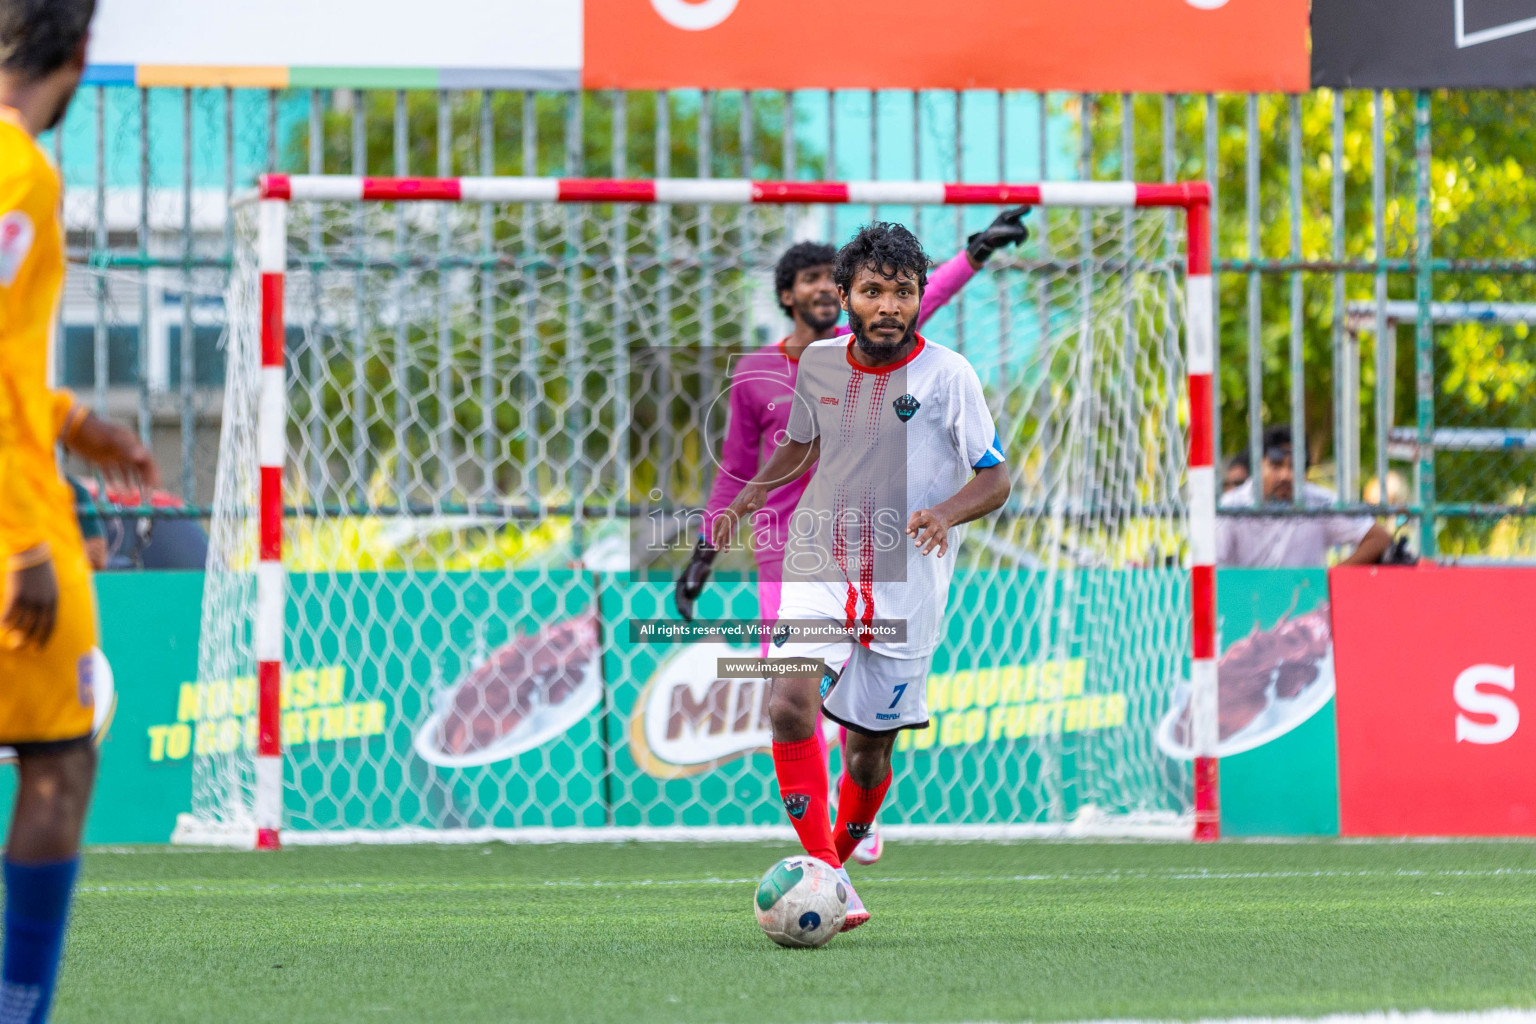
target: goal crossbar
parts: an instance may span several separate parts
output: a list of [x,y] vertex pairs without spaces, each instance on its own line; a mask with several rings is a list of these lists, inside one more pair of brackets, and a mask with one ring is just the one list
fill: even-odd
[[283,801],[283,761],[280,725],[287,584],[283,555],[285,433],[287,428],[287,384],[285,364],[284,278],[287,268],[287,211],[294,202],[598,203],[727,205],[804,204],[1183,208],[1185,212],[1186,310],[1184,341],[1189,407],[1186,492],[1189,523],[1191,626],[1190,746],[1194,754],[1194,839],[1207,842],[1219,836],[1215,557],[1216,497],[1213,442],[1214,313],[1211,274],[1210,188],[1206,182],[1146,183],[1117,181],[978,184],[919,181],[754,181],[742,179],[615,179],[508,177],[406,178],[317,175],[264,175],[258,184],[257,253],[260,277],[261,359],[256,449],[259,467],[258,556],[253,634],[257,672],[257,728],[254,811],[257,848],[279,848]]
[[511,203],[662,203],[693,204],[1010,205],[1061,207],[1209,207],[1209,186],[1203,182],[1157,183],[1076,181],[1023,184],[965,184],[922,181],[756,181],[744,179],[632,179],[512,177],[401,178],[331,175],[264,175],[257,193],[261,199],[287,201],[423,201]]

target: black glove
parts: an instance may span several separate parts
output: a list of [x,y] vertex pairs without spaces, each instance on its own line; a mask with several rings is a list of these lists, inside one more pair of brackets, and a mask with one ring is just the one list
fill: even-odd
[[1029,229],[1020,222],[1031,212],[1031,207],[1016,207],[1002,212],[984,231],[970,235],[967,241],[966,251],[976,262],[983,263],[999,248],[1024,242],[1029,236]]
[[690,560],[676,584],[675,591],[675,602],[678,612],[684,620],[692,621],[695,601],[701,593],[704,585],[710,575],[712,563],[718,552],[701,537],[697,542]]
[[1409,540],[1407,534],[1397,537],[1379,559],[1379,565],[1412,566],[1418,564],[1418,557],[1408,548]]

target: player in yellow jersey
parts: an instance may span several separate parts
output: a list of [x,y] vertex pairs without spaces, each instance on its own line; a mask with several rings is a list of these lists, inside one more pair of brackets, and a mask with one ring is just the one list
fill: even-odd
[[71,489],[60,474],[55,451],[59,443],[101,468],[108,478],[131,485],[154,485],[158,474],[149,453],[130,431],[96,418],[68,393],[47,386],[51,336],[63,283],[64,257],[60,220],[61,181],[34,137],[59,125],[83,73],[94,0],[0,0],[0,565],[4,571],[0,615],[0,743],[16,748],[19,780],[4,862],[5,902],[3,963],[0,967],[0,1024],[39,1024],[46,1019],[57,973],[85,815],[94,779],[92,648],[96,640],[94,599]]

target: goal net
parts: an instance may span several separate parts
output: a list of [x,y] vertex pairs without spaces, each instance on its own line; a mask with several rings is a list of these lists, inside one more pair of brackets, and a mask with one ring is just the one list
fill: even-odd
[[[488,179],[410,180],[272,176],[241,210],[237,266],[231,283],[228,374],[201,641],[192,810],[177,829],[180,840],[278,843],[478,837],[757,835],[785,828],[770,761],[765,679],[721,678],[720,658],[757,655],[757,599],[750,551],[721,558],[696,612],[702,630],[682,639],[662,635],[718,461],[737,360],[788,333],[773,287],[773,265],[789,244],[809,238],[838,243],[875,216],[954,242],[1010,204],[1036,205],[1027,244],[998,254],[921,333],[964,354],[981,375],[1014,487],[1006,507],[964,529],[945,631],[927,683],[930,728],[900,734],[882,825],[892,834],[996,835],[1159,828],[1187,836],[1200,778],[1204,824],[1213,828],[1214,671],[1211,660],[1210,312],[1204,186],[1083,183],[1031,186]],[[936,262],[956,252],[928,242]]]

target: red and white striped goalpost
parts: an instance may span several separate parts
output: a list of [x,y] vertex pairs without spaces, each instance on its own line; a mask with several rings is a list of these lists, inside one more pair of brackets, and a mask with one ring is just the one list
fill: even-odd
[[257,432],[259,479],[259,558],[256,583],[256,618],[252,625],[258,680],[258,730],[256,759],[255,812],[257,849],[277,849],[280,845],[283,777],[280,726],[280,705],[285,623],[286,574],[282,564],[282,537],[284,513],[282,475],[284,463],[287,412],[284,352],[284,278],[286,267],[286,225],[288,208],[286,200],[265,198],[265,186],[258,213],[258,254],[261,289],[261,364]]
[[411,201],[522,203],[829,204],[884,205],[1020,205],[1050,207],[1182,207],[1186,214],[1186,360],[1189,406],[1187,487],[1191,560],[1191,720],[1194,757],[1194,841],[1215,841],[1219,836],[1215,549],[1216,505],[1212,383],[1215,361],[1210,232],[1210,191],[1207,183],[1064,182],[1029,184],[952,184],[917,181],[814,182],[730,179],[420,178],[264,175],[259,182],[258,252],[261,281],[261,378],[257,428],[260,477],[257,595],[253,628],[259,691],[255,802],[256,848],[279,849],[283,796],[280,702],[284,649],[286,575],[282,565],[283,473],[287,411],[284,354],[284,283],[288,203],[306,201]]

